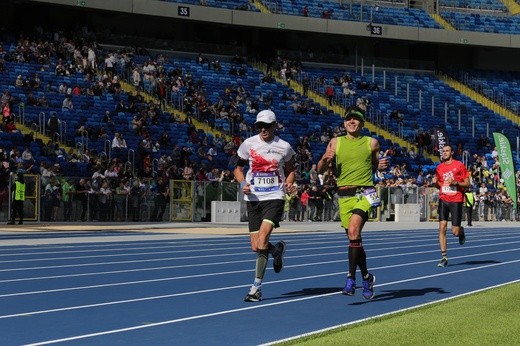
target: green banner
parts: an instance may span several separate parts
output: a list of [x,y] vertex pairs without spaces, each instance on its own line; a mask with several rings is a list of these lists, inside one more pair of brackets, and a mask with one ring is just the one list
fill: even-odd
[[500,163],[501,177],[504,181],[505,186],[508,194],[513,200],[515,210],[517,207],[517,192],[514,165],[510,143],[506,136],[500,133],[494,132],[493,135],[495,144],[497,148],[499,161]]

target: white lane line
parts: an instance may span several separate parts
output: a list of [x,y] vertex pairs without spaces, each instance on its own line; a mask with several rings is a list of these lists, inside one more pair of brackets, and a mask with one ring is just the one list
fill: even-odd
[[[250,268],[243,270],[229,271],[223,272],[198,274],[174,277],[122,282],[96,285],[62,288],[48,290],[32,291],[4,294],[0,294],[0,298],[25,295],[40,294],[68,291],[119,286],[157,282],[170,281],[184,279],[190,279],[194,278],[216,276],[250,272]],[[450,259],[476,257],[501,253],[520,251],[520,248],[515,248],[513,249],[500,250],[483,253],[479,253],[460,256],[451,256]],[[294,268],[298,267],[322,265],[336,263],[346,262],[346,258],[341,260],[337,260],[298,264],[287,266],[285,268]],[[396,265],[397,264],[391,264],[387,266],[372,268],[372,270],[391,268],[432,262],[436,262],[437,259],[433,260],[419,261]],[[390,255],[380,256],[380,258],[397,257],[401,257],[405,254],[394,254]],[[414,253],[419,254],[426,253],[426,251]],[[430,250],[429,252],[435,252],[438,250]],[[336,275],[336,273],[328,275]]]
[[[9,253],[5,253],[0,254],[0,258],[6,257],[38,255],[63,254],[70,254],[88,252],[119,251],[122,253],[116,254],[108,254],[100,256],[99,255],[93,256],[45,257],[26,259],[0,261],[0,263],[9,263],[39,261],[63,260],[120,256],[144,255],[158,253],[169,253],[167,252],[157,252],[125,253],[125,251],[136,250],[174,249],[197,246],[204,249],[189,249],[177,251],[170,251],[170,253],[178,253],[200,251],[216,251],[229,249],[230,247],[206,249],[212,245],[243,245],[243,241],[237,242],[228,242],[210,243],[180,243],[166,246],[163,241],[153,246],[141,246],[128,248],[123,246],[119,247],[113,247],[113,244],[107,245],[112,247],[101,249],[78,249],[67,251],[57,251],[59,249],[65,247],[51,248],[56,251],[37,252]],[[381,244],[406,243],[432,239],[430,234],[411,237],[408,235],[404,235],[388,237],[371,237],[369,243],[372,246],[376,246]],[[296,245],[314,244],[315,245],[331,243],[336,244],[337,242],[336,238],[345,239],[345,237],[336,235],[335,238],[316,241],[314,240],[292,242]],[[472,235],[471,239],[490,238],[490,233],[482,234]],[[510,234],[501,234],[501,239],[504,239],[506,235],[510,235],[513,237],[505,239],[514,239],[520,237],[520,233],[516,232]],[[71,245],[64,248],[70,249]],[[296,236],[289,239],[294,240]],[[392,241],[386,239],[391,237]],[[406,239],[404,242],[399,239]]]
[[[0,319],[53,312],[81,309],[90,307],[103,306],[135,302],[146,300],[151,300],[198,294],[210,292],[223,291],[243,287],[249,287],[250,283],[245,285],[241,285],[208,289],[204,290],[184,292],[167,295],[139,298],[117,301],[78,306],[59,308],[47,310],[27,312],[8,315],[0,315]],[[375,287],[382,287],[398,283],[414,281],[429,278],[448,275],[455,273],[470,271],[501,265],[520,262],[520,259],[511,261],[488,264],[482,266],[457,270],[407,279],[390,282],[376,285]],[[344,275],[344,271],[331,273],[301,277],[292,278],[267,282],[263,285],[270,285],[274,284],[306,280],[339,275]],[[411,266],[431,262],[436,262],[437,260],[432,261],[425,261],[401,264],[402,265],[392,265],[374,268],[372,270],[379,270],[391,268]],[[109,284],[107,285],[102,285],[74,288],[69,290],[86,289],[119,285],[117,284]],[[30,294],[46,293],[66,290],[68,289],[59,289],[57,290],[42,291],[31,292]],[[17,296],[27,294],[12,294],[0,296],[1,297]],[[166,278],[168,279],[152,280],[150,281],[157,281],[174,280],[178,278]]]
[[416,310],[428,306],[444,302],[474,294],[487,291],[492,289],[501,287],[503,286],[520,282],[520,279],[512,281],[468,292],[451,297],[445,298],[438,300],[390,312],[382,314],[376,315],[366,318],[354,321],[325,328],[307,333],[302,334],[298,335],[288,338],[277,340],[267,343],[261,344],[258,346],[268,346],[276,344],[281,343],[287,342],[305,337],[314,335],[357,324],[364,322],[381,318],[388,316],[396,315],[401,313]]
[[[142,325],[128,327],[87,334],[80,335],[64,338],[31,343],[30,345],[45,345],[55,343],[77,340],[99,336],[125,332],[171,324],[187,321],[211,317],[239,312],[256,309],[265,308],[273,306],[298,302],[308,300],[321,298],[339,294],[342,292],[331,292],[333,293],[322,294],[314,296],[303,297],[259,305],[252,306],[244,308],[239,308],[221,311],[206,314],[190,316],[176,319]],[[520,262],[520,258],[519,260],[490,264],[478,267],[464,269],[448,272],[414,278],[387,283],[381,285],[377,285],[378,287],[391,285],[399,283],[408,282],[442,276],[450,275],[462,272],[471,271],[502,265]],[[479,291],[491,288],[489,287],[477,291]],[[464,293],[463,295],[471,294],[469,293]],[[431,302],[426,304],[433,304]],[[444,301],[445,299],[438,301]]]
[[[55,269],[95,266],[134,263],[154,262],[202,258],[221,257],[223,254],[211,254],[209,255],[203,255],[180,257],[168,257],[164,258],[121,261],[106,262],[86,263],[78,264],[60,265],[46,266],[30,267],[14,268],[0,269],[0,272],[11,272],[31,270],[36,270]],[[426,247],[433,246],[429,241],[427,244],[419,245],[415,244],[408,246],[391,247],[381,248],[373,248],[371,247],[379,245],[379,243],[371,244],[367,247],[371,252],[378,251],[409,248]],[[343,244],[332,246],[323,246],[316,248],[315,243],[309,242],[314,246],[310,248],[303,248],[301,247],[290,251],[302,251],[313,250],[313,251],[338,248],[345,249],[345,244]],[[114,254],[116,255],[96,256],[69,257],[65,259],[68,259],[111,257],[126,256],[125,254]],[[471,243],[486,242],[486,245],[475,245],[465,246],[466,249],[476,248],[480,247],[489,246],[486,239],[474,240]],[[402,244],[411,242],[416,243],[415,239],[404,242],[384,242],[380,244],[387,245],[395,243],[398,244]],[[494,243],[493,246],[512,244],[520,242],[520,240],[516,241],[511,241],[500,243]],[[242,255],[249,254],[252,252],[249,251],[245,252],[237,253],[234,255]],[[143,254],[150,254],[171,253],[173,252],[155,252],[151,253],[140,253]],[[506,237],[501,237],[501,240],[505,240],[516,239],[517,237],[508,238]],[[193,252],[197,250],[188,250],[184,251],[174,252],[172,253],[189,252]],[[7,261],[9,264],[17,261]],[[36,261],[36,259],[32,260],[22,260],[25,261]],[[216,249],[214,250],[206,250],[209,251],[217,251]],[[298,246],[303,244],[294,244]],[[451,242],[455,242],[453,238]]]
[[[110,251],[119,253],[113,254],[91,255],[59,257],[37,257],[26,259],[19,259],[15,260],[9,259],[0,261],[0,263],[14,263],[29,262],[52,261],[62,260],[81,259],[126,256],[149,255],[157,254],[172,253],[214,252],[217,251],[229,250],[235,248],[233,245],[244,245],[243,241],[234,243],[232,242],[225,243],[226,247],[211,248],[212,244],[197,244],[200,249],[195,248],[191,245],[182,244],[178,246],[157,246],[151,247],[115,248],[88,250],[59,251],[45,252],[35,252],[16,254],[0,254],[0,258],[5,257],[17,257],[33,255],[37,255],[41,256],[55,254],[65,254],[106,252]],[[338,240],[316,241],[311,240],[306,242],[291,242],[296,246],[310,244],[314,245],[331,244],[337,244]],[[415,238],[411,240],[402,241],[396,240],[391,242],[385,241],[384,244],[398,244],[414,242],[417,243],[419,238]],[[131,250],[150,250],[147,252],[125,253]],[[155,251],[158,249],[173,249],[169,251]],[[424,241],[430,240],[431,237],[424,237]],[[344,245],[337,245],[334,247],[344,247]],[[174,250],[178,248],[183,248],[183,250]],[[375,246],[380,243],[374,243]]]

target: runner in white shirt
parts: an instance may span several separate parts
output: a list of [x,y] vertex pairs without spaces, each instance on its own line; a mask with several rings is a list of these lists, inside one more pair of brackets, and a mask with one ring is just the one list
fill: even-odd
[[[256,265],[256,274],[254,282],[244,301],[252,302],[261,301],[261,287],[267,265],[269,252],[273,257],[273,269],[278,274],[283,268],[283,256],[285,252],[285,244],[282,240],[273,246],[269,241],[270,236],[274,228],[279,227],[279,223],[283,215],[285,200],[285,192],[294,193],[297,187],[294,183],[294,169],[292,160],[295,153],[290,144],[275,135],[276,125],[276,117],[273,111],[265,110],[258,113],[255,124],[259,134],[245,140],[240,146],[237,152],[239,159],[234,174],[245,196],[247,203],[249,230],[252,250],[258,254]],[[244,176],[244,167],[248,163],[249,169]]]

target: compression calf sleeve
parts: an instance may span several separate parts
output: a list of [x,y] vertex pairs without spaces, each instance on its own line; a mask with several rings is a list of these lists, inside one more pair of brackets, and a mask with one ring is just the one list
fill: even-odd
[[362,276],[365,277],[368,273],[366,262],[366,254],[362,245],[361,238],[356,240],[350,240],[348,255],[349,257],[349,272],[347,276],[351,277],[355,279],[355,274],[357,268],[359,265]]
[[257,251],[258,255],[256,262],[256,278],[263,279],[267,265],[268,261],[268,249],[260,249]]

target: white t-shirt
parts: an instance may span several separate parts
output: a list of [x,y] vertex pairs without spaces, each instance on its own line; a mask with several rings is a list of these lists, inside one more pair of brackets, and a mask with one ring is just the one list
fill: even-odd
[[259,201],[280,199],[285,200],[285,181],[286,179],[284,169],[285,163],[291,160],[295,153],[289,143],[281,139],[277,136],[270,142],[264,142],[258,134],[245,140],[240,146],[237,153],[241,159],[249,161],[249,169],[246,175],[246,181],[250,184],[251,194],[245,196],[245,201]]

